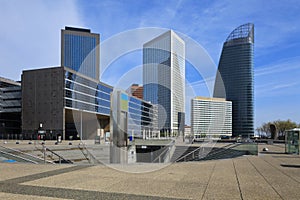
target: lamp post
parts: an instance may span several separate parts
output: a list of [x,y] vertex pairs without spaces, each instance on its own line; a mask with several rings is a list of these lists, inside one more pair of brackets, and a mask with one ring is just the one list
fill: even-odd
[[82,142],[82,123],[83,125],[82,120],[82,110],[80,110],[80,118],[81,122],[79,123],[81,123],[80,128],[80,139]]

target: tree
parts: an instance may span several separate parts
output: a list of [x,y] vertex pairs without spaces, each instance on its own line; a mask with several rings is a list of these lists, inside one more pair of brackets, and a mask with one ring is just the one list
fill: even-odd
[[264,133],[267,135],[271,134],[270,125],[273,124],[276,126],[276,130],[278,134],[279,137],[280,135],[282,139],[285,135],[285,131],[298,127],[300,127],[300,124],[296,125],[298,124],[294,122],[289,119],[287,120],[278,120],[271,122],[264,123],[259,127],[256,130],[257,132],[261,134]]
[[283,136],[285,135],[285,131],[292,129],[297,127],[297,124],[294,122],[293,122],[289,119],[285,121],[281,120],[278,120],[273,123],[276,125],[278,133],[279,136]]
[[270,126],[271,122],[267,122],[269,123],[263,123],[261,127],[261,131],[263,132],[267,135],[271,134],[270,133]]

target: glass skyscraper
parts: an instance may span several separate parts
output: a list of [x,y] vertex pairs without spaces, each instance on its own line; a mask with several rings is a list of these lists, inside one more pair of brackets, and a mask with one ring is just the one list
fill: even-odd
[[77,28],[71,27],[65,27],[65,30],[61,30],[61,66],[67,67],[75,71],[92,78],[98,80],[99,78],[100,56],[100,46],[99,48],[100,40],[100,35],[93,33],[88,29]]
[[180,127],[184,127],[184,121],[179,118],[184,118],[185,106],[185,43],[174,31],[170,30],[143,45],[143,96],[144,100],[149,101],[153,104],[158,104],[158,119],[159,127],[163,132],[176,133]]
[[245,137],[254,135],[254,93],[253,89],[254,85],[253,70],[253,59],[254,37],[254,25],[250,23],[242,25],[232,31],[224,43],[219,63],[214,90],[214,97],[223,98],[229,101],[232,101],[232,130],[233,136],[241,136]]

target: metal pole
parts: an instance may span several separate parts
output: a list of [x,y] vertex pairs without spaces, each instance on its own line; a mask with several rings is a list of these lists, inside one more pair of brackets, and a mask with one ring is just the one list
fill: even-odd
[[81,119],[80,132],[80,140],[82,140],[82,109],[80,113],[81,113]]
[[43,144],[43,151],[44,161],[44,165],[46,162],[46,148]]

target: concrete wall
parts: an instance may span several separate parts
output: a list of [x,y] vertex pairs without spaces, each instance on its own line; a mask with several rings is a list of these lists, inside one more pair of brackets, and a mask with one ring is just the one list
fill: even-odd
[[56,67],[52,68],[41,69],[35,70],[23,71],[22,78],[22,130],[23,134],[28,135],[37,133],[37,129],[39,128],[39,124],[42,123],[43,124],[43,128],[52,140],[54,135],[59,134],[63,135],[64,127],[64,69],[61,67]]

